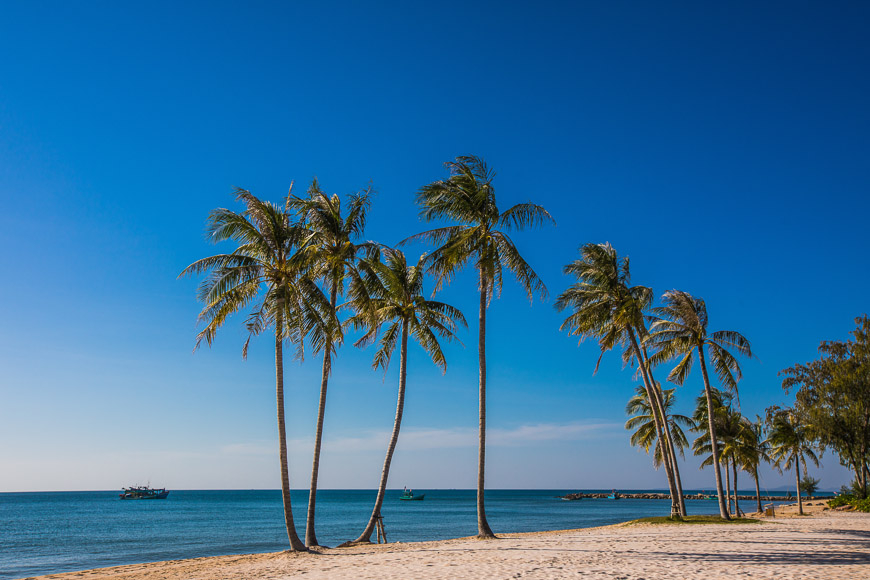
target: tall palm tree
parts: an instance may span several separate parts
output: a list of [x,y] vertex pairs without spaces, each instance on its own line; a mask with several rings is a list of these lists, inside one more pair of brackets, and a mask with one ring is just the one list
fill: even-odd
[[819,460],[813,449],[812,443],[809,439],[806,426],[802,424],[795,411],[789,408],[781,409],[773,406],[767,411],[768,433],[768,441],[771,451],[771,456],[780,473],[785,469],[795,468],[796,480],[796,491],[798,502],[799,514],[803,515],[802,499],[800,489],[800,481],[801,461],[804,461],[804,473],[806,469],[807,460],[811,461],[815,466],[819,467]]
[[[672,451],[673,445],[666,433],[666,425],[662,420],[661,401],[657,395],[640,342],[646,332],[644,321],[644,311],[652,302],[652,289],[642,286],[630,286],[629,262],[627,258],[619,258],[616,251],[608,244],[587,243],[580,248],[581,258],[563,267],[565,273],[576,277],[577,281],[557,297],[555,307],[561,311],[570,307],[573,311],[564,321],[560,329],[580,338],[581,342],[588,337],[597,337],[602,354],[620,344],[633,353],[634,360],[638,360],[642,380],[649,399],[658,408],[653,417],[658,439],[665,441]],[[685,516],[680,502],[671,462],[664,461],[672,502],[672,516]]]
[[383,368],[386,373],[397,342],[400,342],[400,364],[398,393],[395,420],[382,471],[374,508],[365,529],[355,542],[370,542],[383,502],[392,458],[398,439],[403,413],[406,383],[408,338],[412,336],[424,349],[436,365],[446,372],[446,361],[437,337],[453,340],[458,324],[468,326],[460,310],[444,303],[426,299],[423,293],[425,254],[414,267],[409,267],[404,254],[398,250],[384,248],[384,262],[378,256],[359,261],[361,276],[351,288],[351,298],[357,313],[347,322],[368,332],[356,342],[356,346],[365,346],[375,341],[382,327],[386,325],[373,360],[373,368]]
[[[632,417],[625,423],[625,429],[634,430],[630,439],[631,445],[642,447],[648,454],[652,447],[654,465],[656,469],[669,459],[661,440],[657,435],[653,414],[657,408],[650,404],[646,388],[642,385],[635,388],[635,394],[626,405],[626,413]],[[688,447],[688,441],[682,427],[691,427],[695,424],[690,417],[670,412],[675,402],[675,388],[663,390],[663,396],[666,421],[669,425],[675,449],[683,456],[683,448]]]
[[[656,351],[651,357],[654,362],[661,362],[681,356],[678,363],[670,373],[668,379],[678,385],[683,384],[691,369],[695,353],[701,368],[708,408],[712,408],[712,389],[707,371],[706,350],[709,350],[710,360],[721,383],[727,388],[736,392],[737,382],[742,376],[738,361],[727,349],[732,348],[741,354],[752,358],[750,343],[743,335],[735,331],[718,331],[708,334],[707,327],[708,320],[705,302],[685,292],[673,290],[663,296],[663,306],[651,309],[655,316],[648,341]],[[729,519],[723,491],[719,462],[719,451],[712,412],[707,414],[720,515],[724,519]]]
[[479,438],[477,496],[478,538],[495,538],[486,518],[484,501],[486,417],[486,357],[485,350],[486,310],[493,296],[500,294],[504,269],[511,271],[524,289],[530,300],[538,293],[542,299],[548,294],[545,285],[522,257],[507,232],[538,226],[554,220],[543,207],[529,203],[517,204],[503,212],[498,210],[493,183],[495,172],[489,169],[482,158],[475,156],[461,156],[444,164],[450,172],[450,177],[421,187],[416,196],[421,218],[425,221],[448,219],[457,224],[431,230],[409,237],[402,244],[412,240],[424,240],[438,246],[429,256],[429,268],[436,278],[436,291],[472,260],[477,270],[480,297],[479,306]]
[[275,335],[276,394],[282,496],[286,529],[292,551],[307,550],[296,532],[292,512],[286,439],[283,364],[283,341],[290,340],[298,344],[297,355],[302,356],[304,338],[313,332],[317,333],[315,349],[322,347],[322,330],[332,323],[326,299],[315,285],[291,267],[292,255],[301,233],[292,225],[291,217],[278,206],[260,200],[246,190],[236,188],[236,199],[244,203],[246,208],[241,214],[222,208],[211,211],[206,230],[213,243],[230,240],[239,244],[232,253],[216,255],[196,261],[183,270],[180,276],[202,273],[209,273],[199,288],[199,298],[205,305],[198,319],[206,324],[195,340],[197,349],[204,339],[211,346],[218,330],[231,315],[250,306],[251,312],[247,324],[249,335],[241,353],[246,357],[251,337],[273,327]]
[[[327,196],[321,189],[316,177],[309,188],[305,198],[288,196],[286,208],[295,211],[304,233],[296,258],[296,266],[305,271],[307,275],[322,282],[329,296],[330,310],[336,315],[338,296],[342,294],[348,274],[353,274],[355,261],[360,248],[370,246],[356,241],[363,236],[366,220],[366,213],[370,205],[371,188],[350,195],[347,201],[346,215],[342,215],[342,202],[338,195]],[[344,338],[338,325],[332,327],[325,339],[319,400],[309,493],[305,540],[307,546],[319,546],[315,531],[315,514],[319,467],[328,382],[334,354]]]

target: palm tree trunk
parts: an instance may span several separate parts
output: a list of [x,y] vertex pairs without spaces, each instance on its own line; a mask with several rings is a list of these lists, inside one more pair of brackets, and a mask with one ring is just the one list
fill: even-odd
[[282,321],[280,312],[276,321],[275,353],[276,381],[277,415],[279,438],[279,449],[281,476],[281,485],[285,524],[291,550],[296,551],[307,551],[305,546],[300,539],[295,528],[291,501],[289,475],[289,465],[287,449],[284,402],[283,365],[283,353],[281,331]]
[[713,464],[715,474],[717,494],[720,513],[720,517],[727,520],[730,519],[724,499],[723,494],[722,481],[719,460],[719,453],[715,430],[713,414],[713,403],[712,394],[703,351],[703,346],[698,346],[698,358],[700,363],[705,389],[708,413],[708,426],[710,434]]
[[365,529],[355,542],[370,542],[371,536],[375,529],[376,524],[383,502],[392,458],[398,439],[402,419],[405,393],[408,333],[408,323],[406,319],[403,323],[401,344],[399,386],[396,411],[393,429],[383,467],[375,504],[371,517]]
[[[862,489],[863,497],[866,498],[868,494],[868,479],[870,479],[870,469],[868,469],[868,464],[865,458],[863,461],[862,473],[863,473]],[[865,456],[866,459],[866,453]]]
[[738,473],[737,464],[736,460],[732,460],[732,466],[734,485],[733,493],[734,501],[734,514],[737,518],[741,516],[741,512],[739,507],[738,498]]
[[725,475],[726,487],[727,509],[730,515],[731,513],[731,490],[730,473],[728,469],[727,460],[725,460]]
[[[318,483],[319,464],[320,458],[328,381],[331,368],[332,331],[330,331],[324,351],[318,412],[309,493],[305,540],[307,547],[319,545],[315,531],[315,517],[316,495]],[[335,312],[337,300],[337,283],[333,281],[330,297],[331,312]]]
[[657,403],[663,418],[663,429],[671,463],[674,482],[677,494],[679,511],[681,517],[685,517],[687,514],[684,495],[682,489],[681,480],[675,446],[673,444],[673,440],[669,423],[666,415],[662,391],[657,385],[652,374],[652,370],[649,364],[646,346],[641,349],[643,356],[642,361],[649,379],[649,383],[654,387]]
[[485,333],[487,298],[490,281],[486,277],[481,271],[480,278],[479,334],[479,441],[478,464],[477,499],[478,538],[483,539],[491,539],[495,537],[486,519],[484,500],[485,478],[485,447],[486,425],[486,367],[485,344]]
[[[671,444],[671,459],[673,463],[674,478],[678,493],[680,513],[682,517],[686,517],[687,514],[684,495],[681,483],[681,476],[679,470],[676,453],[674,448]],[[670,429],[668,429],[667,433],[670,442]]]
[[757,467],[754,467],[753,473],[755,484],[756,491],[757,509],[757,513],[762,513],[763,510],[760,498],[760,488],[757,470]]
[[800,454],[799,452],[795,454],[796,463],[795,467],[796,477],[796,483],[797,485],[796,490],[798,502],[799,515],[804,515],[802,505],[802,501],[800,487]]
[[663,464],[665,468],[672,503],[671,516],[678,515],[683,515],[680,510],[677,489],[675,485],[669,451],[668,441],[663,435],[663,424],[666,420],[653,383],[645,363],[645,359],[639,345],[633,328],[627,325],[626,330],[630,338],[633,350],[640,367],[642,380],[644,384],[653,418],[658,440],[663,443]]
[[669,423],[666,413],[661,389],[657,386],[652,376],[651,370],[648,369],[650,379],[650,383],[653,387],[654,393],[656,397],[658,407],[662,416],[663,431],[665,438],[667,454],[667,458],[670,463],[679,511],[681,517],[685,517],[687,514],[676,453]]

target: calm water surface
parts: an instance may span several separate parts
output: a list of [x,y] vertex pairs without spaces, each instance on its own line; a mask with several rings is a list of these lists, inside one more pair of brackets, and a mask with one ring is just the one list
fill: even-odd
[[[0,493],[0,580],[126,564],[217,555],[279,551],[288,547],[284,526],[280,490],[179,491],[175,489],[166,500],[120,501],[116,491],[82,492]],[[520,532],[577,528],[611,524],[647,516],[669,515],[669,500],[601,499],[562,501],[557,497],[578,490],[487,490],[487,515],[494,532]],[[382,512],[389,541],[410,542],[476,535],[475,490],[414,490],[426,494],[425,501],[399,501],[400,490],[389,491]],[[362,530],[373,508],[375,490],[324,490],[318,492],[317,532],[320,543],[330,546],[355,538]],[[293,503],[300,536],[304,538],[304,519],[307,491],[293,491]],[[694,500],[686,502],[690,514],[718,513],[715,500]]]

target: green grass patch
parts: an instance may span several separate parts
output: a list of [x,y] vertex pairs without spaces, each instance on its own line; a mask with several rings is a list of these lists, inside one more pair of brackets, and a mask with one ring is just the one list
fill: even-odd
[[723,520],[720,516],[712,515],[696,515],[683,518],[675,518],[663,516],[642,518],[628,522],[630,524],[643,523],[673,525],[712,524],[748,524],[761,523],[761,520],[750,518],[733,518],[729,520]]

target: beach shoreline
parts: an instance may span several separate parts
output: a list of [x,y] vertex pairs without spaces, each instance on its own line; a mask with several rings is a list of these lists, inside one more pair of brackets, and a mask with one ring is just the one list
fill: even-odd
[[809,502],[806,516],[797,516],[797,505],[780,507],[775,518],[761,518],[761,524],[732,525],[710,524],[688,525],[658,525],[628,522],[606,526],[545,532],[503,533],[498,540],[484,541],[471,537],[435,541],[365,545],[319,549],[313,553],[279,552],[208,557],[112,567],[34,577],[38,580],[141,580],[159,578],[164,580],[213,579],[231,580],[296,578],[377,578],[385,580],[416,578],[558,578],[571,577],[617,579],[711,579],[735,577],[842,579],[870,576],[870,514],[825,509],[824,502]]

